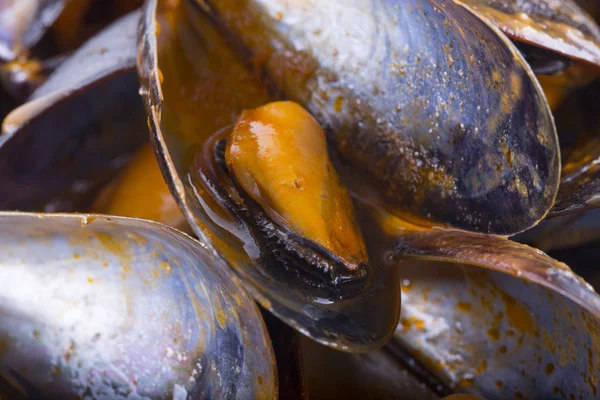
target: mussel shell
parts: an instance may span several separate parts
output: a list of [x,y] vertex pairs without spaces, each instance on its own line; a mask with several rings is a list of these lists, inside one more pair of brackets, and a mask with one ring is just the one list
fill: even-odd
[[60,14],[67,0],[3,0],[0,4],[0,62],[11,60],[18,56],[36,43],[42,36],[53,22]]
[[592,209],[600,207],[600,110],[597,100],[598,92],[600,88],[600,80],[596,80],[587,86],[572,93],[555,113],[556,121],[563,150],[563,166],[560,186],[555,204],[548,217],[558,217],[563,215],[575,213],[580,214]]
[[422,361],[446,383],[457,390],[480,395],[489,400],[512,398],[530,399],[595,398],[600,379],[599,347],[600,319],[589,311],[556,292],[508,275],[461,265],[425,262],[408,262],[400,266],[403,279],[403,299],[402,318],[395,339],[418,359]]
[[66,62],[33,94],[28,103],[15,110],[3,122],[4,135],[0,137],[0,205],[1,209],[68,211],[89,202],[91,195],[104,184],[146,138],[144,110],[138,94],[139,85],[135,70],[136,43],[135,35],[140,13],[136,11],[118,21],[98,36],[88,42]]
[[551,114],[535,77],[512,43],[495,27],[489,26],[458,3],[434,0],[355,0],[348,2],[253,0],[241,4],[233,0],[201,1],[199,7],[213,17],[222,30],[261,71],[277,93],[301,104],[310,111],[329,132],[329,138],[346,162],[367,173],[385,198],[386,206],[404,218],[420,223],[447,226],[492,234],[511,234],[527,229],[542,219],[552,205],[557,191],[560,165],[558,144]]
[[571,58],[588,62],[600,66],[600,29],[592,18],[572,0],[458,0],[462,3],[470,7],[492,23],[498,26],[510,37],[514,40],[531,44],[544,48]]
[[600,239],[600,210],[596,209],[581,213],[568,214],[557,218],[547,219],[532,229],[517,235],[514,239],[520,242],[529,244],[543,251],[548,251],[561,249],[574,248],[591,243]]
[[93,215],[1,213],[0,219],[0,375],[30,398],[107,398],[114,399],[137,398],[166,399],[184,398],[271,399],[277,397],[277,379],[272,350],[262,318],[253,301],[225,275],[221,275],[219,263],[200,243],[169,227],[148,221]]
[[230,270],[259,303],[296,330],[328,346],[347,351],[364,352],[382,346],[392,335],[398,320],[400,296],[396,270],[386,266],[380,252],[372,249],[379,243],[366,236],[368,252],[377,255],[370,259],[373,270],[368,288],[343,298],[330,298],[328,292],[307,284],[277,265],[263,265],[261,251],[243,223],[230,214],[226,207],[210,194],[212,188],[204,186],[206,170],[193,166],[193,159],[216,132],[236,122],[243,110],[257,107],[271,101],[260,81],[248,71],[209,20],[190,2],[173,3],[151,0],[146,3],[143,20],[140,26],[140,52],[138,68],[142,83],[142,93],[148,113],[152,133],[151,137],[164,176],[188,221],[202,242],[227,262]]
[[600,207],[600,168],[597,167],[597,163],[600,162],[600,144],[596,150],[598,154],[591,154],[593,157],[592,162],[586,165],[586,169],[582,175],[571,177],[562,181],[556,203],[549,216],[558,216],[576,212],[581,212]]
[[275,356],[279,381],[279,398],[289,400],[308,400],[308,395],[306,387],[300,343],[301,335],[267,311],[262,310],[262,314],[269,333]]
[[310,400],[332,400],[339,399],[356,400],[367,399],[390,400],[394,399],[413,400],[434,400],[439,398],[435,391],[429,388],[416,376],[408,365],[403,364],[395,357],[393,353],[384,348],[364,354],[347,354],[330,349],[302,337],[301,344],[306,385]]

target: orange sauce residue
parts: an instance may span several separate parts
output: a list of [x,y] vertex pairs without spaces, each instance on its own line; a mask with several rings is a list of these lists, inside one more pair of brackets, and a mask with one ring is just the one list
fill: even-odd
[[477,373],[475,374],[481,374],[485,372],[487,370],[488,364],[486,360],[482,360],[480,364],[477,368],[475,372]]
[[325,135],[319,124],[304,108],[293,102],[274,102],[261,107],[243,112],[228,141],[225,159],[230,170],[244,191],[258,203],[271,218],[296,233],[318,244],[346,261],[349,267],[356,270],[360,264],[368,261],[364,241],[354,215],[353,205],[346,189],[342,185],[329,157]]
[[425,330],[426,326],[425,321],[422,320],[415,317],[411,317],[407,318],[402,318],[401,320],[401,324],[404,330],[407,331],[413,329],[413,328],[417,330]]
[[471,303],[467,302],[458,302],[457,307],[459,311],[467,313],[472,311],[472,307]]
[[526,333],[537,336],[539,334],[537,325],[532,316],[529,310],[528,310],[515,299],[502,291],[501,295],[505,305],[505,312],[511,326],[518,330],[520,332]]
[[129,260],[130,255],[126,243],[122,240],[117,240],[111,235],[107,233],[103,232],[95,232],[94,236],[103,247],[108,251],[114,254],[123,259]]

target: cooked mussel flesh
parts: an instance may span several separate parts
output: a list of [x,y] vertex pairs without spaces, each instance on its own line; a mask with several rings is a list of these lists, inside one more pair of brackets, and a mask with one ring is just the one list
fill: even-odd
[[[361,232],[355,220],[352,202],[346,189],[342,185],[329,157],[325,136],[320,126],[308,112],[294,102],[274,102],[256,109],[244,111],[226,141],[225,158],[226,169],[237,188],[227,187],[228,194],[225,198],[232,210],[251,226],[258,241],[271,250],[280,264],[313,275],[321,275],[324,280],[336,286],[345,282],[365,278],[368,259]],[[220,180],[227,182],[227,178],[221,175]],[[212,156],[210,147],[206,158]],[[208,186],[219,185],[215,182]]]
[[175,200],[170,193],[158,166],[153,149],[150,144],[146,143],[133,155],[128,163],[113,181],[107,186],[103,190],[92,205],[92,212],[128,217],[140,218],[159,222],[183,230],[189,231],[187,224]]

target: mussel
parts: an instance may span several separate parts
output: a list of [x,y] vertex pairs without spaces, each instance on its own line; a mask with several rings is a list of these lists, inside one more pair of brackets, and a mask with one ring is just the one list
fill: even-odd
[[150,144],[146,143],[134,154],[123,169],[102,191],[95,200],[91,208],[92,212],[145,219],[162,223],[189,232],[189,227],[176,202],[164,181],[152,148]]
[[541,75],[554,75],[571,66],[571,60],[582,61],[589,64],[600,66],[600,30],[595,22],[572,0],[562,0],[558,3],[552,0],[528,0],[524,1],[512,0],[505,1],[491,0],[458,0],[498,27],[521,46],[525,55],[535,72]]
[[[340,183],[339,178],[329,158],[324,134],[319,125],[306,110],[293,102],[275,102],[253,110],[244,111],[229,136],[223,139],[227,144],[223,155],[226,164],[225,168],[238,190],[231,185],[222,189],[224,201],[235,213],[248,221],[254,236],[275,254],[275,262],[284,268],[291,268],[295,266],[307,276],[321,275],[326,282],[337,286],[345,282],[359,280],[366,276],[368,259],[362,234],[355,220],[352,203],[346,189]],[[210,147],[210,140],[207,154],[202,154],[207,160],[207,166],[200,161],[199,168],[209,171],[216,149]],[[208,183],[217,188],[228,178],[215,172]]]
[[0,3],[0,83],[17,100],[24,101],[36,88],[40,86],[60,63],[70,56],[73,51],[116,19],[136,9],[142,4],[141,0],[7,0]]
[[0,376],[28,398],[51,399],[99,398],[122,399],[140,398],[149,399],[272,399],[277,397],[277,378],[271,345],[258,309],[222,270],[218,261],[193,239],[169,227],[148,221],[95,215],[34,214],[3,212],[0,218]]
[[[344,327],[339,321],[360,320],[359,326],[372,325],[373,313],[364,301],[388,301],[394,289],[379,236],[360,222],[373,220],[372,208],[381,209],[423,227],[439,226],[506,235],[531,227],[548,212],[556,195],[560,161],[552,116],[532,72],[511,43],[504,36],[462,6],[451,3],[417,0],[410,3],[398,1],[333,3],[317,7],[315,1],[300,5],[274,1],[253,1],[242,4],[225,1],[200,3],[189,1],[161,5],[156,15],[161,28],[157,39],[154,18],[155,1],[148,3],[142,32],[141,57],[138,65],[147,107],[166,178],[197,235],[216,245],[262,305],[324,343],[345,348],[365,340],[361,329]],[[235,123],[242,110],[254,108],[277,98],[293,100],[306,108],[323,127],[332,146],[334,166],[354,196],[363,198],[356,214],[364,234],[371,269],[370,280],[360,291],[339,296],[348,313],[335,309],[338,317],[325,324],[323,319],[337,304],[327,293],[299,285],[265,265],[247,227],[234,219],[203,177],[206,171],[189,161],[215,133]],[[368,343],[384,338],[388,323],[369,331]],[[215,114],[196,115],[208,100],[220,104]],[[311,322],[294,308],[311,300]],[[223,92],[216,94],[211,87],[221,79],[230,98],[222,103]],[[336,26],[348,26],[342,35],[327,21],[329,15],[336,15]],[[176,46],[183,46],[193,58],[185,61]],[[378,287],[388,287],[386,295],[376,294]],[[315,329],[315,319],[323,326]],[[310,26],[297,21],[311,21]],[[355,184],[368,187],[358,190]]]
[[49,74],[64,58],[60,56],[43,61],[30,57],[30,50],[42,37],[47,31],[51,25],[59,16],[65,5],[66,0],[5,0],[0,5],[0,85],[13,97],[21,101],[31,94],[36,88],[40,86]]
[[531,284],[522,279],[491,271],[487,271],[467,265],[417,261],[408,261],[401,267],[403,271],[403,304],[401,321],[395,339],[454,391],[480,395],[488,400],[509,398],[538,399],[596,398],[599,383],[599,336],[598,298],[581,306],[565,297],[563,293]]
[[[206,2],[208,12],[242,52],[253,58],[275,91],[305,106],[324,126],[332,143],[344,161],[369,177],[382,197],[383,206],[391,212],[418,224],[452,227],[486,233],[511,234],[529,228],[542,218],[552,205],[558,184],[559,157],[556,148],[557,141],[549,110],[531,72],[512,45],[500,34],[458,4],[434,1],[357,1],[346,4],[331,1],[324,8],[313,1],[300,5],[274,1],[251,1],[241,7],[233,1]],[[326,23],[332,14],[336,16],[336,24]]]
[[3,134],[0,138],[0,205],[4,210],[70,211],[90,202],[98,191],[146,139],[146,131],[143,107],[137,93],[138,81],[135,71],[135,34],[140,12],[134,12],[118,21],[86,44],[56,70],[44,85],[35,91],[28,102],[7,116],[2,125]]
[[[563,9],[548,9],[549,1],[370,0],[289,2],[284,0],[147,0],[140,20],[135,12],[87,43],[5,121],[6,137],[0,144],[2,209],[93,210],[151,219],[194,230],[199,242],[161,224],[135,219],[94,215],[0,213],[0,243],[10,247],[0,259],[0,388],[15,397],[109,397],[274,398],[278,389],[271,348],[260,315],[241,287],[263,306],[280,368],[281,399],[331,398],[322,382],[346,386],[348,397],[391,396],[475,398],[592,398],[597,394],[600,296],[568,267],[536,249],[508,240],[508,236],[529,229],[545,217],[582,211],[565,189],[588,190],[582,179],[565,180],[564,172],[589,167],[595,149],[558,141],[554,121],[571,98],[597,74],[596,25],[568,1]],[[529,28],[549,24],[543,44],[514,34],[501,23],[504,17],[519,28],[529,15]],[[144,144],[143,112],[136,101],[134,29],[138,29],[137,66],[152,144]],[[86,13],[66,8],[55,28],[60,31]],[[301,369],[297,335],[274,317],[304,335],[305,376]],[[96,194],[130,158],[130,163],[98,199]],[[66,5],[93,9],[94,0],[73,0]],[[82,39],[67,29],[64,43]],[[332,348],[360,354],[345,354],[321,347],[308,338]],[[60,127],[53,143],[48,125]],[[557,47],[563,33],[568,36],[564,49]],[[561,149],[565,155],[560,189]],[[65,314],[54,313],[63,299]],[[320,372],[341,365],[336,374]],[[172,341],[170,326],[180,327]],[[75,109],[77,119],[63,117]],[[28,273],[30,285],[19,278]],[[27,295],[38,287],[39,297]]]
[[[141,31],[139,70],[142,81],[142,91],[153,131],[151,138],[158,151],[160,166],[170,187],[190,225],[199,238],[223,257],[250,293],[266,308],[295,328],[327,345],[345,350],[364,351],[381,346],[392,335],[397,323],[399,308],[399,288],[396,271],[386,267],[382,257],[370,258],[366,268],[346,268],[345,262],[323,246],[308,241],[279,220],[277,234],[267,238],[258,227],[261,221],[274,221],[256,201],[242,191],[244,206],[252,204],[252,212],[240,207],[240,187],[225,160],[227,139],[243,111],[255,109],[273,100],[262,83],[241,61],[213,24],[190,2],[160,3],[151,0],[146,5]],[[368,255],[378,244],[363,234]],[[326,159],[321,142],[319,163]],[[312,221],[321,221],[327,215],[314,215]],[[157,22],[161,31],[157,37]],[[336,176],[328,171],[326,176]]]
[[[558,110],[570,94],[579,89],[582,97],[587,92],[595,92],[584,87],[600,76],[600,29],[594,20],[587,14],[572,0],[565,0],[558,3],[551,0],[506,1],[484,0],[460,0],[465,4],[472,8],[482,16],[500,28],[515,41],[536,74],[545,92],[547,100],[554,111]],[[549,216],[558,216],[597,207],[594,200],[596,195],[600,195],[600,180],[596,175],[594,164],[600,153],[600,147],[595,139],[584,132],[575,132],[568,128],[566,133],[559,130],[562,145],[577,143],[575,149],[563,146],[564,151],[561,184],[555,206]],[[579,135],[577,141],[572,138]]]
[[[481,125],[486,129],[476,142],[481,158],[490,157],[495,153],[486,146],[496,143],[496,151],[503,151],[502,141],[494,142],[494,128],[501,137],[514,133],[514,140],[525,140],[515,147],[529,149],[539,164],[534,168],[519,168],[527,163],[527,154],[521,154],[517,160],[511,150],[502,153],[512,172],[528,170],[532,174],[540,168],[553,177],[551,187],[535,179],[528,181],[527,188],[540,184],[551,194],[534,196],[529,191],[521,193],[523,200],[539,205],[542,197],[548,199],[548,207],[534,219],[524,222],[522,213],[512,214],[515,209],[498,211],[498,207],[518,207],[517,200],[511,202],[491,191],[480,188],[482,193],[490,195],[484,219],[467,221],[460,220],[464,215],[456,216],[461,204],[447,205],[454,197],[444,199],[436,192],[423,194],[423,203],[430,201],[437,205],[437,218],[425,214],[415,206],[421,198],[405,200],[409,193],[393,199],[407,209],[399,211],[390,205],[390,192],[374,196],[371,183],[379,185],[382,178],[393,179],[392,173],[381,173],[380,165],[385,165],[396,174],[410,174],[410,169],[401,169],[412,154],[402,154],[399,150],[406,150],[405,143],[386,143],[386,138],[397,128],[396,133],[413,132],[415,137],[427,137],[421,121],[428,120],[415,111],[426,102],[417,104],[424,97],[422,86],[429,84],[436,90],[435,74],[429,71],[428,77],[434,82],[418,78],[425,76],[408,62],[404,63],[406,78],[405,82],[383,67],[391,64],[399,53],[410,60],[411,47],[405,52],[401,52],[404,43],[399,35],[387,41],[386,21],[396,21],[398,26],[410,23],[408,15],[426,15],[428,21],[434,20],[438,11],[444,20],[431,26],[444,26],[444,35],[452,37],[452,21],[448,16],[478,21],[467,9],[450,3],[420,2],[420,7],[412,7],[400,2],[369,2],[369,6],[360,2],[342,5],[334,2],[318,8],[308,1],[301,5],[274,1],[247,2],[242,5],[224,1],[208,2],[202,8],[212,19],[241,55],[249,59],[250,69],[257,67],[272,95],[297,101],[308,109],[326,129],[331,144],[341,158],[335,165],[341,169],[342,181],[347,184],[357,200],[359,220],[364,221],[365,214],[377,220],[379,225],[389,230],[392,246],[383,243],[378,247],[367,244],[370,260],[374,254],[389,256],[388,262],[402,261],[399,267],[401,276],[408,276],[411,263],[405,259],[412,258],[451,262],[457,265],[464,263],[501,272],[482,272],[482,274],[496,274],[507,280],[516,279],[529,289],[522,289],[523,296],[530,299],[538,297],[537,293],[546,291],[556,298],[557,304],[563,304],[573,312],[580,311],[595,324],[600,316],[600,299],[590,287],[565,266],[534,249],[514,243],[502,237],[486,236],[478,233],[510,234],[533,225],[545,215],[554,202],[558,177],[558,146],[547,102],[528,65],[524,63],[519,54],[501,34],[481,22],[490,35],[486,43],[496,40],[500,48],[507,49],[512,63],[502,88],[482,85],[472,92],[488,101],[495,99],[503,105],[495,116],[502,121],[495,124],[490,119]],[[532,378],[512,376],[499,387],[497,381],[478,380],[474,387],[471,375],[478,367],[474,359],[466,361],[462,375],[453,375],[450,371],[455,367],[437,363],[441,348],[452,349],[451,345],[441,342],[445,331],[436,336],[428,330],[423,332],[424,338],[411,336],[401,344],[453,389],[474,391],[492,398],[498,398],[507,392],[517,396],[536,394],[537,387],[530,382],[543,380],[536,376]],[[582,388],[594,373],[576,380],[571,377],[584,370],[586,363],[575,359],[559,378],[558,387],[566,393],[591,394],[595,383]],[[457,156],[467,157],[474,152],[472,143],[462,149],[460,140],[454,142],[440,134],[439,142],[446,140]],[[412,119],[401,120],[406,126],[394,126],[390,116],[403,111],[407,104],[413,107]],[[455,65],[466,62],[470,53],[461,47],[461,55],[443,64],[448,75]],[[593,342],[593,328],[588,328],[572,346],[581,349]],[[335,27],[324,24],[328,15],[336,15],[336,22],[349,27],[337,36]],[[524,131],[510,131],[516,121],[513,111],[526,122]],[[520,312],[518,300],[507,300],[509,304],[502,313]],[[371,16],[377,23],[373,41],[367,35]],[[210,191],[203,186],[193,186],[202,188],[194,193],[204,201]],[[471,216],[477,202],[473,200],[464,209],[465,215]],[[473,328],[473,335],[484,339],[486,328]],[[482,74],[489,72],[492,76],[493,62],[487,59]],[[151,96],[149,110],[168,103],[168,96],[165,92],[164,103],[153,103]],[[483,175],[487,170],[477,163],[469,169]],[[447,127],[453,113],[445,113],[440,125]],[[365,43],[375,43],[382,46],[385,52],[376,46],[369,52],[365,51]],[[460,228],[476,232],[472,233],[433,228],[437,225],[441,228]],[[549,330],[554,337],[560,335],[564,327],[560,326]],[[532,333],[531,346],[543,346],[536,335]],[[505,196],[512,191],[499,184],[497,190]],[[163,88],[170,76],[161,67]],[[406,101],[395,110],[389,105],[398,100]],[[360,25],[351,23],[353,15],[361,15]],[[434,175],[426,177],[428,185],[438,183]],[[426,68],[428,59],[423,54],[414,58],[422,61]],[[149,76],[154,85],[147,85],[152,91],[161,85]],[[466,37],[465,27],[472,23],[463,23],[458,31]],[[158,138],[169,131],[156,126]],[[523,224],[520,228],[506,229],[511,220],[516,225]],[[433,357],[426,349],[431,335]],[[469,103],[465,96],[463,108],[468,116]],[[387,144],[388,153],[378,152],[378,147]],[[548,360],[559,356],[552,350],[548,352]],[[495,171],[501,177],[503,169],[501,164]],[[364,238],[370,238],[372,232],[368,227]],[[433,152],[426,154],[427,162],[431,162]],[[364,175],[374,176],[373,182],[364,179]],[[400,177],[397,190],[405,187]],[[456,46],[448,46],[446,51],[451,53]],[[437,150],[435,141],[426,143]],[[458,79],[457,97],[462,88]],[[506,60],[496,62],[506,68]],[[409,92],[404,98],[399,88]],[[521,99],[537,99],[533,104]],[[499,98],[494,97],[495,90],[502,94]],[[490,369],[492,375],[502,367]],[[531,319],[546,319],[538,314]],[[380,240],[381,234],[376,231],[374,236]],[[386,82],[379,87],[375,86],[381,80]],[[497,316],[492,309],[488,317]],[[445,134],[451,136],[452,130],[447,129]],[[441,76],[439,89],[444,87]],[[306,27],[307,20],[315,23]],[[539,145],[532,144],[533,136]],[[519,314],[527,318],[529,312]],[[417,327],[417,333],[426,329]],[[551,397],[556,394],[551,391],[547,395]],[[441,328],[436,323],[432,329]],[[474,119],[481,116],[475,112]],[[502,216],[494,215],[497,210]],[[418,264],[411,264],[418,270]]]
[[522,51],[535,73],[542,76],[561,77],[560,73],[581,62],[593,66],[600,66],[600,30],[594,20],[572,0],[564,0],[558,4],[551,0],[504,1],[488,0],[460,0],[460,2],[468,6],[492,23],[496,25],[512,39]]

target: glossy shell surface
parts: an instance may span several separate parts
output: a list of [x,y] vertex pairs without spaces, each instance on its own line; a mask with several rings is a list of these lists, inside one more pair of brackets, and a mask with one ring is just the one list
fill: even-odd
[[1,213],[0,218],[0,367],[1,375],[30,398],[52,398],[169,399],[192,398],[271,399],[276,397],[277,381],[271,346],[261,317],[253,301],[230,280],[219,272],[219,261],[215,261],[198,242],[175,230],[159,224],[141,220],[93,215]]
[[457,390],[477,394],[489,400],[512,398],[542,398],[546,399],[579,398],[595,398],[599,384],[600,318],[595,314],[555,292],[520,279],[495,272],[480,270],[470,266],[425,262],[407,262],[400,266],[403,279],[403,300],[402,317],[395,339],[411,350],[415,358],[423,362],[449,385]]

